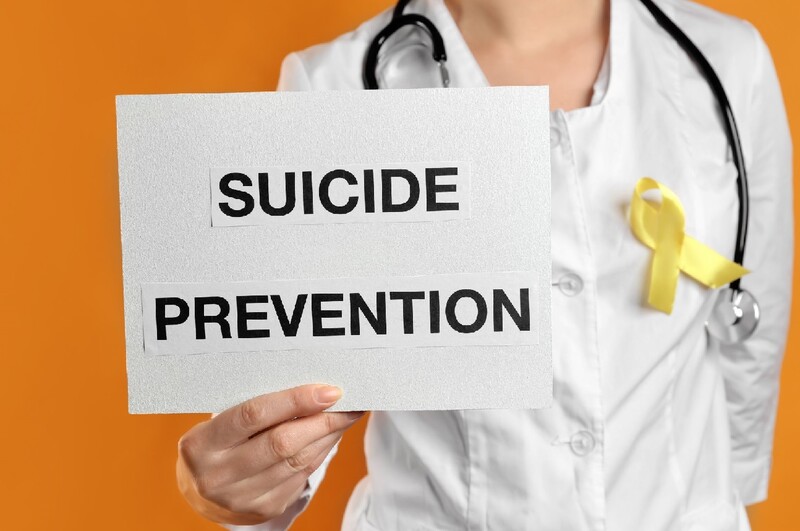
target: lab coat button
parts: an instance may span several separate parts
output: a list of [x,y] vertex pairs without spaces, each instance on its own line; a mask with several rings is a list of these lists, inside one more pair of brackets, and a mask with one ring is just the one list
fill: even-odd
[[583,430],[576,433],[570,438],[570,448],[575,455],[584,456],[592,452],[596,445],[596,441],[591,432]]
[[576,274],[572,273],[566,273],[559,280],[558,285],[563,294],[570,297],[578,295],[582,291],[584,284],[582,278]]

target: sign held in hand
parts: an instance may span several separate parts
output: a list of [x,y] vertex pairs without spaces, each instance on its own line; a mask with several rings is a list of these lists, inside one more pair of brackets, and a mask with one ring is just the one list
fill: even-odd
[[117,107],[129,408],[134,413],[218,411],[256,395],[305,383],[331,383],[344,389],[338,410],[401,409],[542,408],[551,402],[549,106],[546,87],[497,87],[493,88],[344,92],[118,96]]

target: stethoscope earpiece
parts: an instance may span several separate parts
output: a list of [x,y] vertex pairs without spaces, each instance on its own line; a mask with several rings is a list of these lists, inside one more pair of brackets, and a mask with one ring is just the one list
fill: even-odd
[[443,87],[449,87],[449,75],[445,64],[447,60],[446,50],[442,36],[434,24],[427,18],[418,14],[403,14],[402,10],[408,2],[400,1],[395,10],[391,22],[378,33],[371,43],[366,52],[362,73],[362,79],[365,89],[370,90],[380,89],[377,78],[377,72],[380,49],[389,38],[402,28],[412,26],[420,28],[426,31],[430,37],[432,58],[439,66]]

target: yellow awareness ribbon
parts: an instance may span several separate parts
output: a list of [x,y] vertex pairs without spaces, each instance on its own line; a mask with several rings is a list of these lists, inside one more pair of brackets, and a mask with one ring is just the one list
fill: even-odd
[[[682,271],[702,284],[711,288],[723,286],[748,273],[747,269],[728,259],[685,233],[685,217],[682,205],[677,196],[666,186],[651,178],[644,177],[637,182],[633,195],[630,212],[630,222],[633,233],[641,242],[654,251],[651,264],[648,303],[658,310],[670,314],[672,310],[679,274]],[[660,205],[643,198],[642,194],[651,189],[658,189],[662,199]]]

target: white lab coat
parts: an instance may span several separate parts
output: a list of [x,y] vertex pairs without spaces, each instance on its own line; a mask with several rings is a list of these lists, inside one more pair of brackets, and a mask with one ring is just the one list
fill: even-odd
[[[589,108],[551,113],[554,406],[542,411],[373,412],[364,441],[369,473],[352,494],[343,525],[345,531],[490,530],[584,531],[749,530],[743,506],[763,500],[767,495],[779,376],[789,320],[793,247],[791,143],[781,93],[769,52],[758,32],[748,23],[684,0],[662,0],[658,4],[688,33],[712,62],[727,90],[739,124],[750,178],[751,214],[745,266],[753,271],[742,282],[759,300],[763,316],[755,336],[742,345],[726,347],[709,338],[703,326],[715,293],[681,274],[672,315],[660,313],[643,304],[652,252],[634,237],[625,216],[636,180],[649,175],[670,187],[684,203],[687,233],[728,257],[732,256],[737,222],[736,176],[716,103],[706,82],[686,55],[637,0],[612,0],[609,50]],[[366,46],[391,17],[387,11],[331,42],[286,56],[278,85],[280,90],[362,90],[361,71]],[[413,0],[406,11],[423,13],[437,25],[446,44],[453,87],[488,85],[442,0]],[[259,526],[232,529],[283,530],[301,512],[323,477],[326,464],[311,477],[308,492],[278,520]]]

